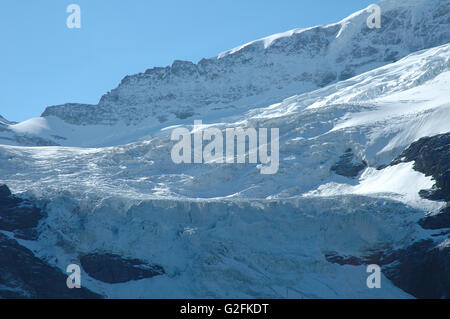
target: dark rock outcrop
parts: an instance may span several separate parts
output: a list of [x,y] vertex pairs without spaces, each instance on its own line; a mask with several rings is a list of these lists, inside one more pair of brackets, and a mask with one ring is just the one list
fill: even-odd
[[[67,275],[57,268],[38,258],[27,248],[19,244],[17,240],[10,238],[0,232],[0,298],[100,298],[103,297],[84,288],[76,289],[69,289],[66,284]],[[36,228],[40,220],[45,217],[45,214],[30,202],[14,196],[6,185],[0,185],[0,231],[7,231],[13,234],[15,238],[19,238],[29,240],[36,240],[39,234]]]
[[95,253],[80,256],[80,261],[84,271],[92,277],[103,282],[114,284],[115,283],[120,283],[148,278],[165,274],[164,270],[161,266],[155,265],[151,265],[137,259],[124,258],[118,255],[110,254],[99,254]]
[[361,171],[367,167],[367,163],[356,158],[351,149],[347,149],[345,153],[341,156],[338,162],[334,164],[331,168],[336,174],[347,177],[356,177]]
[[431,240],[426,240],[415,243],[407,248],[394,253],[396,262],[386,265],[383,269],[383,273],[398,287],[418,298],[425,299],[437,299],[450,298],[450,245],[441,245]]
[[371,252],[367,255],[361,257],[351,256],[340,256],[335,252],[325,254],[326,259],[330,262],[342,265],[365,265],[376,264],[382,267],[382,272],[393,284],[417,298],[428,299],[433,299],[450,298],[450,255],[450,246],[447,238],[441,241],[423,240],[415,243],[404,249],[379,251]]
[[30,240],[36,239],[37,235],[37,232],[35,228],[38,224],[40,219],[46,215],[28,201],[24,200],[12,195],[9,189],[6,185],[0,185],[0,230],[12,232],[19,238]]
[[[325,258],[330,262],[342,265],[363,265],[376,264],[382,266],[383,273],[392,283],[406,292],[418,298],[450,298],[450,236],[448,230],[431,235],[430,239],[418,241],[403,249],[395,250],[389,247],[369,252],[362,256],[343,256],[333,252],[325,254]],[[432,189],[419,191],[422,197],[432,200],[445,200],[448,204],[439,211],[428,215],[420,220],[419,224],[426,229],[443,229],[450,228],[450,133],[423,138],[413,143],[396,159],[390,165],[395,165],[414,161],[414,169],[428,176],[432,176],[436,183]],[[346,158],[351,158],[348,154]]]
[[101,298],[103,297],[84,288],[74,289],[69,289],[66,284],[67,275],[62,272],[57,268],[50,265],[36,257],[30,250],[18,244],[16,240],[10,239],[6,236],[0,233],[0,298],[56,298],[60,299],[75,298]]
[[436,183],[435,187],[431,190],[421,192],[421,195],[432,200],[441,200],[450,201],[450,133],[448,133],[429,137],[425,137],[411,144],[397,159],[393,161],[391,165],[395,165],[399,163],[414,161],[414,169],[425,174],[427,176],[432,176]]
[[443,200],[447,201],[447,205],[435,214],[430,214],[425,217],[419,222],[422,227],[426,229],[438,229],[450,227],[450,140],[450,133],[446,133],[430,137],[423,138],[412,144],[395,160],[390,165],[396,165],[403,162],[409,162],[414,161],[414,169],[428,176],[432,176],[436,183],[432,189],[420,191],[420,195],[425,198],[432,200]]
[[5,199],[11,196],[12,195],[10,190],[9,189],[6,185],[0,185],[0,201],[3,197]]
[[424,229],[439,229],[450,228],[450,203],[447,203],[447,205],[441,209],[438,213],[428,215],[420,220],[419,223]]

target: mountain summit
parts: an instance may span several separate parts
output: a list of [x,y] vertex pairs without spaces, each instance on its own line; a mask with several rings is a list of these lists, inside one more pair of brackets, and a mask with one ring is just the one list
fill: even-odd
[[[172,66],[151,68],[143,73],[125,77],[117,87],[103,96],[97,105],[69,104],[48,107],[42,114],[42,119],[35,119],[13,130],[13,134],[30,137],[37,135],[41,143],[81,146],[102,146],[133,142],[152,133],[160,127],[191,121],[193,117],[219,117],[244,112],[252,108],[271,105],[293,95],[311,91],[396,61],[415,51],[433,47],[450,42],[450,3],[446,0],[417,0],[411,1],[387,0],[379,3],[382,15],[382,28],[369,29],[367,22],[370,13],[365,10],[360,11],[337,23],[304,29],[296,29],[249,43],[200,62],[175,61]],[[101,126],[103,138],[96,138],[89,141],[85,138],[86,126]]]

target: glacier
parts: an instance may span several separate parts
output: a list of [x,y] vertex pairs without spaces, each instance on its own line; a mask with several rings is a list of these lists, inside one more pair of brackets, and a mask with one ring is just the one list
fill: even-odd
[[[411,260],[411,249],[421,254],[436,248],[448,263],[449,240],[447,227],[423,228],[419,222],[428,214],[436,214],[445,208],[446,200],[423,197],[420,192],[435,187],[437,177],[417,170],[413,161],[395,161],[411,145],[420,139],[450,132],[450,4],[448,0],[384,1],[379,2],[387,28],[373,31],[365,25],[367,14],[364,9],[335,24],[291,31],[252,42],[197,63],[175,61],[171,67],[149,69],[144,73],[126,77],[117,88],[103,96],[97,105],[70,104],[48,107],[41,117],[14,124],[0,118],[0,184],[8,185],[14,195],[31,202],[45,214],[36,227],[38,238],[20,238],[0,227],[0,232],[32,251],[36,257],[61,270],[89,254],[108,254],[136,259],[164,270],[159,276],[110,284],[84,273],[82,286],[106,298],[412,298],[425,296],[407,284],[395,264]],[[257,164],[174,164],[170,156],[174,142],[169,138],[173,129],[181,126],[194,130],[194,120],[201,120],[208,126],[224,131],[228,128],[280,128],[280,166],[277,175],[261,175]],[[382,289],[367,289],[366,265],[370,259],[383,265]],[[449,288],[444,286],[437,297],[449,298]]]

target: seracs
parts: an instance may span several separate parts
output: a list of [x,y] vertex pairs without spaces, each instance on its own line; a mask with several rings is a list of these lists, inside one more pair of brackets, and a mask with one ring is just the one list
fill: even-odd
[[[192,133],[186,128],[178,128],[174,129],[171,135],[171,141],[179,141],[172,148],[171,153],[171,157],[174,163],[178,164],[185,163],[225,163],[229,164],[238,163],[246,163],[246,149],[248,149],[248,155],[249,163],[257,164],[259,154],[259,161],[262,165],[258,166],[262,174],[277,174],[279,166],[279,128],[271,128],[270,156],[268,153],[268,128],[262,128],[256,129],[251,127],[245,129],[241,127],[225,129],[225,139],[226,153],[224,154],[224,140],[222,131],[220,129],[211,127],[203,129],[202,121],[195,121]],[[203,147],[203,141],[210,141],[210,143]],[[192,139],[194,146],[192,155]]]

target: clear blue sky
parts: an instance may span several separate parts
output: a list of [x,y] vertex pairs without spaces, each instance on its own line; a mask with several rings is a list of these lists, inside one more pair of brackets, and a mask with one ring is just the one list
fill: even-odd
[[[171,65],[174,59],[198,62],[202,57],[210,57],[239,45],[262,37],[292,29],[336,22],[357,10],[363,9],[376,1],[356,0],[217,0],[166,0],[162,1],[146,0],[37,0],[0,0],[0,114],[9,120],[20,121],[41,115],[46,106],[72,102],[96,104],[102,94],[116,87],[122,78],[126,75],[142,72],[151,67]],[[65,8],[73,2],[81,7],[82,29],[67,29],[66,22],[68,15]]]

